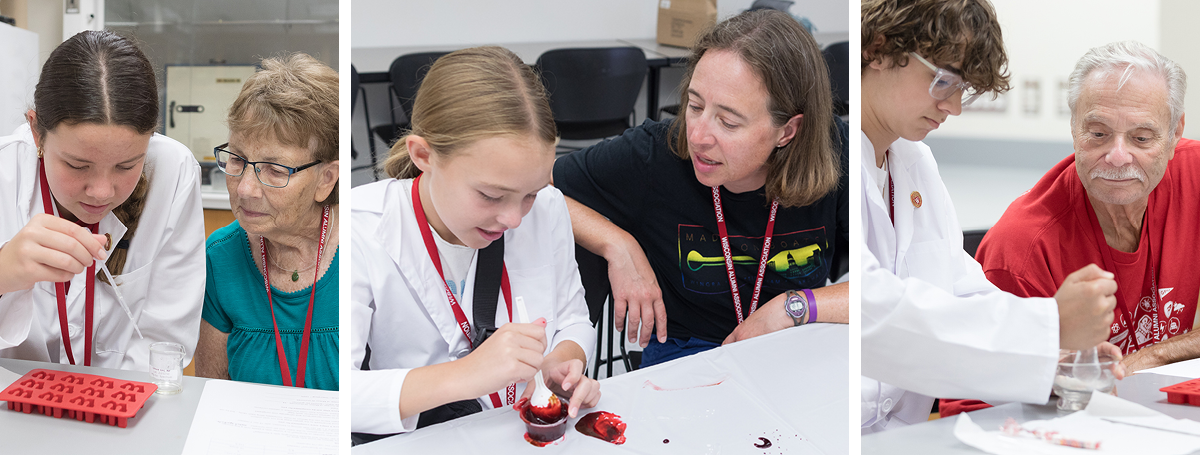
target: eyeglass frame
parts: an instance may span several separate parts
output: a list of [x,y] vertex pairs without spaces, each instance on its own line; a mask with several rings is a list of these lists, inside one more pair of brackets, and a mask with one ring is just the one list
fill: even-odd
[[[275,188],[285,188],[290,181],[290,177],[294,174],[322,163],[322,161],[318,160],[296,167],[292,167],[273,162],[263,161],[249,161],[244,157],[225,149],[229,144],[228,142],[221,145],[214,147],[214,157],[217,161],[218,168],[227,175],[234,177],[239,177],[243,175],[246,167],[238,174],[232,174],[219,164],[220,162],[218,155],[219,152],[224,152],[237,157],[243,161],[246,166],[254,168],[256,179],[262,184],[268,187]],[[277,166],[288,170],[287,182],[282,186],[275,186],[264,182],[259,174],[261,172],[256,165],[265,164]]]
[[[945,100],[949,98],[957,91],[961,90],[964,96],[960,105],[967,106],[974,102],[978,97],[982,95],[982,92],[972,93],[968,93],[974,89],[972,85],[963,80],[962,76],[951,71],[938,67],[914,52],[909,52],[909,54],[935,72],[934,78],[931,82],[928,90],[931,97],[938,100]],[[953,85],[958,90],[952,90],[947,93],[945,97],[939,97],[934,94],[935,87],[940,80],[950,81],[957,80],[958,82]]]

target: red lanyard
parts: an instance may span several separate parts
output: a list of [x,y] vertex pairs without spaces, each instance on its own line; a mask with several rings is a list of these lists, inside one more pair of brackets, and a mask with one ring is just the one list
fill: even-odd
[[[1146,230],[1149,250],[1148,264],[1151,283],[1150,295],[1152,307],[1149,312],[1152,316],[1152,333],[1153,345],[1161,341],[1161,332],[1159,316],[1161,306],[1157,283],[1156,266],[1154,242],[1154,232],[1151,227],[1151,216],[1148,202],[1144,218],[1144,223],[1142,229]],[[1124,354],[1128,355],[1141,348],[1134,333],[1137,329],[1138,322],[1135,318],[1141,305],[1135,303],[1134,308],[1132,312],[1127,311],[1124,304],[1130,296],[1127,292],[1132,292],[1132,298],[1137,302],[1141,290],[1124,292],[1118,289],[1124,298],[1117,306],[1119,313],[1128,315],[1129,337],[1133,337]],[[1116,265],[1099,223],[1094,208],[1089,207],[1088,212],[1090,221],[1094,227],[1093,235],[1095,236],[1104,261],[1106,270],[1115,274],[1117,270]]]
[[[429,224],[425,215],[419,194],[419,183],[423,173],[413,181],[411,194],[414,210],[423,240],[429,255],[439,275],[451,307],[460,328],[473,350],[471,325],[446,282],[437,247]],[[512,322],[512,294],[506,265],[502,267],[501,282],[501,287],[505,300],[510,322]],[[507,405],[516,403],[515,383],[507,385],[506,392]],[[494,392],[490,395],[494,407],[498,408],[505,405],[500,401],[498,393]]]
[[[712,187],[713,200],[727,273],[730,284],[737,317],[739,324],[743,322],[743,312],[733,264],[731,249],[721,202],[719,187]],[[765,233],[761,256],[754,289],[750,305],[749,313],[753,313],[757,307],[766,270],[774,225],[779,204],[777,198],[772,203]]]
[[889,216],[893,226],[895,225],[894,214],[895,209],[894,194],[894,182],[891,176],[891,166],[889,160],[890,156],[889,151],[885,151],[885,162],[888,166],[888,174],[889,198]]
[[[95,283],[95,260],[88,268],[85,277],[85,351],[84,366],[90,366],[92,348],[93,316]],[[57,282],[55,286],[60,329],[64,348],[70,364],[75,365],[67,320],[66,297],[66,283]],[[39,166],[40,186],[45,213],[51,216],[55,215],[50,191],[47,183],[43,160],[39,158]],[[87,225],[93,235],[98,232],[98,224]]]
[[[305,324],[302,337],[295,382],[295,387],[305,388],[305,371],[311,330],[312,318],[315,296],[315,290],[319,276],[321,256],[328,233],[330,216],[330,208],[327,204],[323,210],[320,236],[317,254],[317,259]],[[294,386],[275,316],[272,295],[269,278],[268,259],[264,238],[260,236],[260,249],[263,265],[263,274],[265,287],[271,312],[277,351],[278,362],[281,370],[282,382],[284,386]]]

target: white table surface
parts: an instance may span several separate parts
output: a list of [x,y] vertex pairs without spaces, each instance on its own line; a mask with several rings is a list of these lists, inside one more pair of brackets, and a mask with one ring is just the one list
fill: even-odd
[[[954,416],[864,436],[861,440],[861,454],[907,454],[918,455],[951,454],[977,455],[986,453],[958,440],[952,432],[958,416]],[[1200,406],[1168,404],[1166,394],[1158,389],[1188,380],[1184,378],[1143,373],[1130,376],[1117,382],[1116,391],[1118,397],[1147,407],[1175,418],[1183,418],[1200,421]],[[1060,417],[1054,402],[1043,405],[1012,403],[971,412],[971,419],[985,430],[997,429],[1010,417],[1021,423],[1036,420],[1046,420]],[[1081,454],[1085,455],[1088,451],[1080,450]]]
[[[184,391],[173,395],[154,394],[128,423],[126,428],[94,422],[88,422],[36,414],[27,414],[7,409],[7,402],[0,405],[0,454],[82,454],[93,455],[116,454],[176,454],[182,452],[205,383],[209,379],[184,376]],[[0,359],[0,366],[20,375],[39,368],[104,376],[133,381],[150,382],[148,372],[110,369],[8,359]]]
[[[655,453],[847,454],[850,436],[858,437],[849,427],[848,325],[817,324],[782,331],[600,381],[603,396],[595,408],[580,411],[579,418],[595,410],[617,413],[627,425],[625,445],[614,445],[579,433],[573,428],[578,419],[571,419],[565,439],[544,448],[537,448],[524,441],[524,424],[510,407],[491,410],[352,448],[355,455],[410,453]],[[673,393],[678,406],[654,408],[653,404]],[[669,389],[710,384],[722,381],[719,385],[671,391],[655,391],[647,382]],[[749,415],[721,411],[734,407],[760,410]],[[761,449],[754,446],[763,435],[773,442],[772,448]]]

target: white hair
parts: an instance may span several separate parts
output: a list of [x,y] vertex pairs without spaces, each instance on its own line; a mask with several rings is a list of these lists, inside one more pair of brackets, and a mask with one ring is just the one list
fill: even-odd
[[1077,116],[1076,106],[1086,80],[1089,75],[1098,70],[1105,71],[1116,70],[1121,72],[1118,84],[1118,90],[1129,80],[1135,69],[1146,71],[1159,76],[1166,82],[1168,91],[1167,95],[1170,112],[1170,135],[1174,136],[1180,120],[1184,112],[1184,99],[1186,87],[1186,74],[1179,65],[1145,45],[1134,41],[1123,41],[1092,48],[1079,60],[1069,78],[1068,104],[1071,114],[1071,125],[1075,129]]

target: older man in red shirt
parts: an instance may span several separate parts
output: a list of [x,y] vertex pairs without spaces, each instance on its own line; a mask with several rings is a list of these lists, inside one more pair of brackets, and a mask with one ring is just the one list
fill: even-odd
[[[983,240],[976,255],[988,279],[1003,290],[1025,297],[1052,297],[1068,274],[1092,262],[1117,275],[1117,303],[1109,339],[1126,357],[1122,360],[1126,373],[1200,356],[1200,336],[1194,332],[1199,283],[1192,267],[1200,254],[1200,142],[1183,139],[1185,76],[1181,67],[1141,43],[1121,42],[1091,49],[1077,64],[1071,76],[1068,96],[1075,153],[1054,166],[1032,189],[1015,200]],[[942,400],[943,417],[988,406],[974,400]]]

